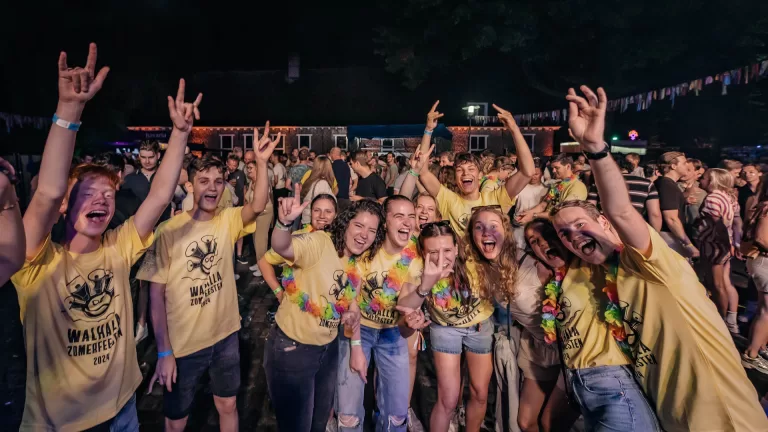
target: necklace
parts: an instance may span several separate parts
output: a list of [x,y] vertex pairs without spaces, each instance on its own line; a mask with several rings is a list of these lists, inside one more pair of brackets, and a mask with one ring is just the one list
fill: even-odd
[[544,331],[546,343],[551,344],[557,340],[557,323],[556,319],[560,312],[559,298],[562,291],[561,286],[567,270],[566,266],[554,270],[554,276],[545,286],[544,290],[546,298],[542,301],[542,321],[541,326]]
[[417,247],[417,238],[412,236],[407,245],[401,252],[401,256],[398,260],[388,272],[383,282],[382,289],[374,292],[371,300],[365,300],[361,299],[359,305],[361,309],[365,314],[370,315],[377,312],[390,309],[395,306],[397,297],[403,285],[407,279],[410,263],[418,256]]
[[619,266],[619,260],[622,247],[618,248],[608,260],[608,270],[605,277],[606,284],[602,291],[606,293],[608,300],[604,314],[605,320],[612,335],[616,341],[619,347],[630,359],[634,358],[630,347],[627,341],[627,335],[624,325],[623,314],[619,302],[617,287],[617,278]]
[[307,312],[319,318],[330,320],[340,319],[341,315],[349,309],[349,306],[356,297],[361,280],[360,274],[357,268],[355,258],[349,258],[344,269],[347,279],[346,283],[336,303],[329,302],[323,306],[311,299],[308,293],[299,289],[296,284],[293,269],[287,266],[284,268],[282,276],[282,285],[291,302],[297,305],[302,312]]
[[[451,278],[445,278],[440,280],[433,286],[431,291],[433,304],[444,310],[449,310],[458,309],[461,305],[461,300],[454,290],[451,290]],[[461,294],[467,298],[470,294],[464,290]]]
[[575,180],[576,180],[576,176],[572,176],[562,180],[553,187],[550,187],[545,200],[556,203],[559,202],[559,199],[568,184]]

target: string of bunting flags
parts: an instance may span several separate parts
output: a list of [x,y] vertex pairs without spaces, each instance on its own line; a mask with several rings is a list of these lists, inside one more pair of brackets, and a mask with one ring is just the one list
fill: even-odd
[[[677,97],[686,96],[692,93],[697,96],[704,86],[720,83],[722,96],[728,94],[728,87],[732,85],[747,84],[760,78],[765,77],[768,73],[768,60],[750,65],[682,83],[672,86],[640,93],[608,101],[607,111],[623,113],[634,107],[637,112],[649,109],[654,101],[669,100],[673,109]],[[556,110],[514,115],[514,118],[519,125],[528,126],[535,122],[545,120],[559,124],[567,120],[567,109]],[[499,123],[498,116],[475,116],[474,119],[478,124]]]

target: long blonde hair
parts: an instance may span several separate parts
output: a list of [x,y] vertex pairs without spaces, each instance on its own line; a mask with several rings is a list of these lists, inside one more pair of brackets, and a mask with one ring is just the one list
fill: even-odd
[[[472,213],[465,235],[465,253],[468,259],[473,261],[476,265],[480,296],[484,299],[510,302],[516,294],[516,282],[518,270],[517,247],[509,217],[498,208],[494,206],[489,206],[478,209]],[[499,256],[495,262],[488,261],[479,250],[472,237],[472,228],[480,215],[485,212],[492,213],[500,217],[504,234],[504,241]],[[496,274],[490,275],[492,271],[498,274],[499,282],[492,281]]]
[[711,168],[706,171],[704,175],[709,177],[709,183],[713,190],[719,190],[723,192],[729,193],[734,186],[734,179],[730,172],[725,169],[719,168]]
[[305,198],[308,193],[313,187],[316,182],[320,180],[325,180],[332,189],[334,194],[338,193],[335,177],[330,160],[325,156],[318,156],[314,160],[310,176],[303,185],[300,196],[302,200]]

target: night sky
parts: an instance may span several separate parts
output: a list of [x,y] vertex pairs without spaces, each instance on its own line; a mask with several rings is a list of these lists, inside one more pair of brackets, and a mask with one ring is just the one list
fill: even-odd
[[[203,124],[255,124],[269,118],[278,123],[310,124],[421,123],[432,101],[439,98],[450,122],[463,122],[461,108],[468,101],[497,102],[517,113],[565,107],[560,94],[579,81],[607,86],[610,96],[620,96],[713,73],[763,58],[768,28],[762,13],[747,10],[755,1],[701,2],[689,10],[659,11],[666,3],[659,0],[624,2],[614,0],[576,1],[557,0],[527,1],[396,0],[307,2],[278,2],[180,1],[38,1],[5,3],[0,24],[0,112],[49,117],[56,102],[55,72],[58,51],[67,50],[71,65],[82,65],[90,40],[99,44],[99,64],[113,68],[104,89],[88,107],[83,122],[97,123],[107,137],[131,124],[167,124],[164,95],[173,93],[178,77],[188,78],[190,91],[204,91]],[[468,40],[461,30],[479,31],[455,17],[482,6],[506,7],[513,17],[517,8],[536,18],[534,41],[522,49],[504,52],[494,45],[463,60],[457,49]],[[403,86],[403,74],[385,72],[385,57],[376,54],[377,26],[403,26],[413,40],[415,55],[434,67],[415,90]],[[669,128],[669,123],[695,124],[696,118],[674,118],[688,113],[659,109],[627,127],[642,127],[675,140],[692,138]],[[720,118],[752,100],[767,101],[764,86],[735,92],[722,111],[694,113],[713,129],[712,118]],[[274,80],[286,70],[290,54],[299,54],[303,80],[291,85]],[[573,31],[596,33],[589,43],[575,46]],[[750,107],[740,118],[748,123],[761,114]],[[506,23],[526,36],[529,22]],[[20,142],[0,132],[1,146]],[[733,137],[733,130],[710,130],[708,134]],[[756,130],[743,138],[755,141],[765,132]],[[479,19],[494,20],[493,8]]]

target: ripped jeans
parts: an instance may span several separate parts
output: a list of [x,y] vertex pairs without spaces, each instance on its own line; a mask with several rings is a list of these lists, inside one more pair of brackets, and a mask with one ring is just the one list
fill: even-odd
[[[374,329],[361,325],[361,344],[366,360],[366,364],[370,364],[371,354],[375,356],[377,374],[376,383],[376,399],[380,413],[376,425],[376,431],[406,431],[409,400],[409,361],[407,340],[401,336],[398,328]],[[362,431],[365,417],[365,410],[363,405],[365,384],[357,373],[351,370],[349,364],[351,350],[350,341],[339,329],[339,361],[336,410],[339,420],[339,431]]]

